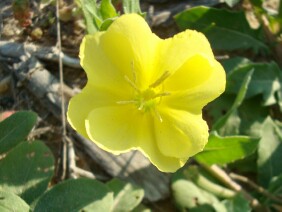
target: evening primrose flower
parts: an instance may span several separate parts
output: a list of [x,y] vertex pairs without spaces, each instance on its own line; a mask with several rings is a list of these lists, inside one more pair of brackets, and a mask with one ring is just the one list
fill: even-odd
[[120,17],[113,22],[106,32],[99,32],[93,35],[86,35],[82,42],[80,49],[81,64],[87,74],[88,81],[81,93],[73,97],[70,101],[67,115],[69,122],[75,130],[98,145],[102,149],[117,154],[123,153],[135,149],[140,151],[160,170],[166,172],[174,172],[185,164],[188,158],[203,150],[208,140],[208,126],[202,118],[202,109],[206,104],[219,96],[225,90],[225,73],[222,67],[215,59],[208,41],[203,34],[191,30],[187,30],[178,34],[171,38],[163,40],[153,34],[144,19],[136,14],[127,14]]

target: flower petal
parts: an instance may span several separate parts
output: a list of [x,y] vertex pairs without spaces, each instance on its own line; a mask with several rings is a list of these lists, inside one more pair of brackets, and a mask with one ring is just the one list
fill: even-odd
[[196,31],[190,30],[185,31],[177,34],[173,37],[168,39],[162,40],[159,46],[158,51],[158,59],[159,63],[156,69],[160,72],[151,80],[154,81],[160,77],[162,73],[168,71],[172,74],[182,66],[187,60],[189,58],[197,54],[205,55],[208,58],[212,58],[214,57],[209,43],[205,36],[201,33]]
[[96,108],[108,106],[113,106],[118,104],[116,102],[126,98],[128,97],[123,96],[119,96],[119,93],[117,94],[107,90],[95,87],[92,84],[88,83],[81,93],[78,94],[71,99],[69,103],[67,114],[67,118],[72,127],[79,132],[79,133],[88,138],[85,127],[85,121],[91,111]]
[[[182,91],[180,90],[175,92],[171,92],[171,95],[167,96],[168,97],[163,98],[162,104],[175,109],[181,110],[185,110],[195,114],[201,114],[202,108],[208,103],[216,98],[224,92],[225,88],[226,81],[226,77],[225,72],[221,64],[214,60],[212,68],[207,71],[205,71],[202,73],[209,72],[211,73],[207,73],[208,79],[205,79],[205,77],[201,77],[203,82],[196,86],[191,86],[187,85],[187,89]],[[179,86],[184,88],[186,85],[179,83]],[[175,79],[175,83],[178,84],[179,80]],[[177,85],[176,85],[175,89],[177,90]],[[173,81],[169,82],[173,84]]]
[[155,165],[160,171],[165,172],[174,172],[185,165],[185,164],[188,159],[188,157],[182,158],[169,157],[163,154],[159,149],[156,142],[155,137],[149,137],[152,139],[147,139],[143,141],[143,142],[138,149],[151,161],[151,163]]
[[153,59],[155,55],[156,47],[160,41],[158,37],[152,33],[150,28],[144,19],[140,16],[136,14],[127,14],[122,16],[112,23],[105,34],[101,38],[101,44],[104,51],[110,61],[125,75],[133,81],[136,82],[137,86],[142,90],[149,85],[149,79],[151,74],[154,69],[154,63],[157,62]]
[[137,140],[138,136],[142,136],[141,130],[139,124],[144,120],[143,114],[138,111],[134,105],[124,105],[120,106],[105,107],[94,109],[88,116],[86,120],[86,127],[87,133],[91,140],[95,141],[96,144],[101,148],[107,151],[117,154],[125,152],[138,146]]
[[98,32],[94,35],[86,35],[83,40],[80,47],[80,53],[81,65],[87,73],[88,82],[96,86],[102,87],[106,87],[107,89],[118,90],[121,92],[125,91],[129,89],[129,85],[125,81],[123,73],[114,66],[111,61],[105,53],[101,45],[101,38],[104,34],[104,32]]
[[146,113],[136,110],[135,106],[128,105],[128,106],[105,107],[96,109],[91,112],[87,118],[86,125],[88,136],[101,148],[111,153],[117,154],[129,151],[131,149],[139,149],[156,167],[162,171],[171,172],[175,171],[184,165],[187,159],[180,159],[163,155],[159,150],[157,146],[154,134],[152,118],[150,113]]
[[216,60],[212,59],[209,59],[202,55],[198,54],[197,54],[189,58],[188,58],[188,59],[177,71],[164,82],[165,90],[170,91],[177,91],[186,90],[200,85],[210,78],[211,73],[212,74],[214,62]]
[[201,115],[195,115],[185,111],[169,109],[170,108],[160,108],[159,112],[161,117],[162,117],[162,121],[155,119],[154,123],[155,127],[155,131],[157,143],[160,150],[163,154],[170,157],[185,158],[190,157],[199,152],[202,151],[208,140],[208,127],[206,123],[202,118]]

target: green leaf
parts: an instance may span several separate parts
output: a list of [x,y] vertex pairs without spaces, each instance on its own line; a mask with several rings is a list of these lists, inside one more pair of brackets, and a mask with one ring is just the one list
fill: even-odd
[[245,100],[243,104],[239,107],[238,113],[241,121],[240,122],[239,130],[240,134],[242,134],[257,137],[261,137],[261,130],[263,126],[263,124],[269,113],[269,108],[258,105],[258,102],[262,101],[261,100],[261,96],[255,96],[255,97]]
[[282,19],[282,4],[281,0],[280,0],[279,4],[278,13],[278,17],[280,20],[281,23]]
[[228,3],[228,6],[232,7],[241,1],[239,0],[224,0],[227,5]]
[[110,18],[112,19],[107,19],[104,21],[103,22],[100,27],[100,31],[106,31],[111,24],[112,24],[115,19],[116,18]]
[[176,23],[182,31],[188,28],[203,32],[211,43],[213,49],[218,50],[230,51],[239,50],[244,50],[251,49],[256,53],[259,51],[264,53],[269,51],[268,46],[263,43],[260,39],[262,32],[259,30],[255,30],[251,29],[245,16],[244,12],[233,12],[222,9],[210,8],[201,6],[197,7],[194,7],[175,16]]
[[193,208],[199,205],[207,204],[211,205],[219,203],[218,199],[213,195],[206,191],[198,187],[192,182],[187,180],[181,179],[178,180],[172,183],[172,192],[174,200],[178,208],[181,210],[189,208]]
[[281,133],[282,127],[277,125],[269,116],[264,123],[264,125],[262,129],[261,138],[261,139],[258,146],[258,159],[257,163],[258,169],[258,179],[261,185],[267,187],[271,179],[272,178],[281,174],[282,174],[282,165],[281,167],[282,156],[281,151],[282,153],[282,135]]
[[247,58],[241,57],[233,57],[229,59],[227,59],[220,61],[224,68],[224,69],[227,73],[228,76],[232,71],[233,71],[240,68],[246,66],[244,65],[252,64],[252,61]]
[[105,20],[109,18],[113,18],[117,16],[118,15],[115,8],[112,3],[111,0],[102,0],[100,6],[100,13],[104,21]]
[[236,192],[220,185],[212,177],[206,172],[201,169],[203,168],[200,168],[194,165],[194,166],[191,165],[183,172],[186,179],[190,180],[195,183],[198,187],[203,189],[221,198],[231,198],[235,196],[236,194]]
[[107,183],[107,185],[114,193],[114,202],[112,210],[113,212],[132,211],[136,206],[140,204],[144,196],[144,190],[128,182],[124,182],[119,180],[115,178],[116,179],[114,179]]
[[237,96],[233,104],[228,112],[216,122],[213,126],[213,130],[217,130],[224,126],[224,125],[230,116],[235,113],[238,107],[242,104],[243,100],[244,99],[247,92],[248,87],[251,80],[252,74],[253,74],[253,70],[250,70],[246,76],[245,76],[239,91]]
[[98,6],[97,8],[96,0],[80,0],[80,3],[86,23],[86,27],[88,34],[93,34],[99,31],[100,23],[101,25],[102,21],[99,17]]
[[0,154],[4,153],[8,151],[17,145],[24,140],[25,140],[28,135],[35,124],[37,119],[37,115],[36,114],[32,112],[22,111],[23,112],[18,112],[9,117],[0,123]]
[[133,212],[152,212],[152,210],[146,207],[146,206],[141,203],[142,204],[140,204],[135,208],[131,211]]
[[140,5],[139,0],[122,0],[123,7],[124,13],[135,13],[142,14],[142,12],[140,8]]
[[173,176],[172,183],[172,195],[177,207],[182,211],[186,211],[188,209],[194,209],[196,210],[198,206],[200,206],[204,207],[208,205],[210,205],[209,209],[213,208],[217,208],[217,209],[221,207],[220,203],[216,196],[208,192],[203,189],[198,187],[195,183],[189,180],[187,180],[183,174],[179,172],[178,172]]
[[250,208],[249,203],[240,193],[231,199],[227,199],[222,201],[222,202],[226,209],[226,212],[250,212],[251,210],[251,206]]
[[82,179],[75,179],[67,180],[53,187],[41,197],[36,205],[34,210],[35,212],[46,211],[66,211],[70,212],[83,211],[90,211],[101,212],[110,211],[113,204],[113,194],[107,187],[107,186],[97,180],[80,178]]
[[278,204],[282,205],[282,173],[281,175],[274,177],[271,180],[268,188],[268,192],[277,198],[278,199],[271,199],[267,196],[264,197],[263,202],[263,203],[267,205]]
[[23,199],[29,204],[42,194],[47,188],[49,182],[54,173],[54,159],[52,154],[48,147],[44,143],[40,141],[33,141],[32,143],[24,142],[19,145],[9,152],[5,158],[0,161],[0,189],[4,190],[8,190],[13,192],[18,195]]
[[20,197],[13,193],[7,191],[1,190],[0,191],[0,211],[3,212],[12,212],[10,211],[17,212],[29,212],[30,210],[30,209],[26,202],[20,198]]
[[251,2],[254,6],[258,7],[262,7],[263,1],[265,0],[251,0]]
[[215,133],[211,133],[209,139],[208,143],[205,147],[204,150],[196,155],[195,158],[197,161],[208,165],[217,164],[221,165],[232,162],[236,160],[241,159],[249,155],[254,152],[257,146],[259,139],[252,138],[245,136],[239,136],[221,137]]
[[[281,71],[276,63],[273,62],[269,63],[258,63],[246,62],[246,60],[242,60],[242,63],[237,63],[236,67],[234,67],[230,72],[230,67],[226,66],[226,63],[223,63],[224,68],[226,69],[228,74],[227,77],[227,84],[226,93],[237,94],[243,80],[249,71],[253,69],[254,71],[253,75],[246,94],[246,98],[252,97],[256,95],[262,94],[263,98],[262,104],[265,106],[271,105],[277,103],[276,93],[280,92],[282,88],[281,86],[282,78]],[[235,59],[229,59],[229,65],[234,60],[238,61],[237,57]]]

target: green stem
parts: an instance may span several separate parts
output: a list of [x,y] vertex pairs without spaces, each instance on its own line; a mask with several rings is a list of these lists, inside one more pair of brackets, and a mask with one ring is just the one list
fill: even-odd
[[217,196],[224,198],[231,198],[235,196],[237,194],[234,191],[219,185],[211,181],[202,175],[199,171],[197,167],[191,167],[185,172],[184,173],[187,178],[192,181],[200,187],[216,195]]

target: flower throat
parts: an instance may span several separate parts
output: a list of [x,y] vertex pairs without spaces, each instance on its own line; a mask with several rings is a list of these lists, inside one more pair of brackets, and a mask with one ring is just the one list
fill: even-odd
[[[153,109],[155,113],[156,113],[160,120],[163,120],[159,116],[157,111],[155,107],[161,100],[162,97],[170,95],[171,94],[167,92],[163,92],[163,91],[162,87],[160,87],[163,81],[167,79],[170,75],[168,71],[166,71],[153,83],[149,85],[149,86],[146,90],[142,91],[136,86],[135,82],[131,81],[127,76],[124,77],[127,82],[135,91],[135,94],[133,99],[131,100],[119,101],[116,103],[121,104],[135,104],[138,110],[146,112],[150,111]],[[133,74],[134,78],[134,81],[137,81],[135,76],[137,75]]]

